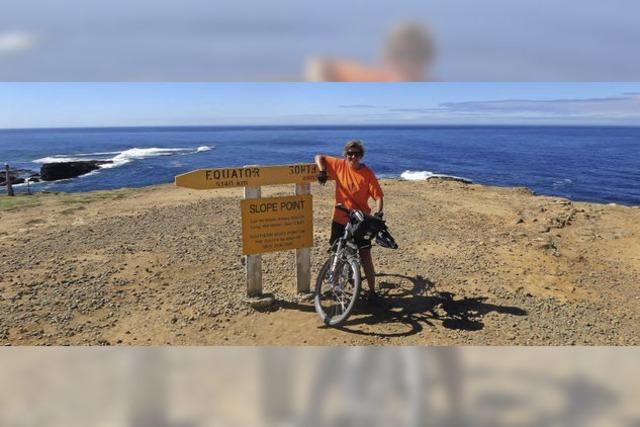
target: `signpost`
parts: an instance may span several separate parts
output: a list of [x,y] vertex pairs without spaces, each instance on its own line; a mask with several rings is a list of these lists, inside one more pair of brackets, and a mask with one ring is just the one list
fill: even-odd
[[[261,253],[296,249],[296,259],[297,291],[303,293],[309,292],[311,280],[310,271],[310,249],[313,245],[312,198],[309,185],[316,180],[317,168],[314,163],[271,166],[248,166],[233,168],[202,169],[175,176],[175,184],[180,187],[195,189],[216,189],[238,187],[244,187],[244,198],[241,203],[243,253],[246,257],[247,296],[260,296],[262,292],[262,268]],[[295,184],[295,195],[283,197],[261,198],[261,185]]]
[[7,188],[7,195],[10,196],[15,196],[11,181],[11,178],[10,169],[9,165],[5,163],[5,169],[6,175],[5,184]]

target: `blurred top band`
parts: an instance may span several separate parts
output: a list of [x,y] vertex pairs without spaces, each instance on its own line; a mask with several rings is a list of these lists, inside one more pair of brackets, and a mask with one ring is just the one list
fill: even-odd
[[629,0],[566,2],[489,0],[482,2],[463,0],[457,2],[404,0],[395,1],[393,6],[381,7],[368,2],[296,2],[292,0],[217,2],[194,0],[179,2],[137,0],[104,2],[12,0],[4,3],[0,21],[0,81],[392,81],[415,80],[466,81],[633,81],[637,79],[640,61],[637,51],[640,35],[636,17],[640,15],[640,3]]

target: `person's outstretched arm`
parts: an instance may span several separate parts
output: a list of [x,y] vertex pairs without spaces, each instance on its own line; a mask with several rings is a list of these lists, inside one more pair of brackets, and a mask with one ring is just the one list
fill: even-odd
[[326,163],[325,156],[321,154],[317,154],[315,157],[315,162],[318,167],[319,172],[326,171]]
[[337,160],[335,157],[320,154],[315,155],[315,162],[318,167],[319,172],[316,176],[320,184],[325,184],[329,178],[336,179],[335,164]]

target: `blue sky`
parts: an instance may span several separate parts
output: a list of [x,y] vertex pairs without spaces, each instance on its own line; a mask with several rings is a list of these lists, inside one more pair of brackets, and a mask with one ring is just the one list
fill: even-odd
[[289,83],[0,83],[0,128],[124,126],[274,125],[331,124],[363,125],[374,124],[501,124],[640,125],[640,83],[403,83],[397,84],[373,83],[367,84]]

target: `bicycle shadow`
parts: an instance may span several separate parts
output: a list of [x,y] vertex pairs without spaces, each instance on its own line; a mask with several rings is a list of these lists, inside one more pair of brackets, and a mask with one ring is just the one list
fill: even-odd
[[[522,316],[527,315],[527,311],[516,306],[503,306],[486,302],[488,297],[464,297],[456,300],[456,294],[445,291],[437,291],[433,282],[421,275],[413,277],[397,274],[376,274],[377,278],[393,278],[410,281],[413,285],[411,289],[401,287],[389,280],[384,280],[379,284],[381,301],[380,305],[372,307],[360,300],[352,315],[339,329],[353,334],[382,337],[398,337],[414,335],[422,331],[425,325],[435,327],[437,323],[448,329],[470,331],[478,331],[484,328],[483,318],[488,314],[493,312],[515,316]],[[396,323],[407,325],[408,331],[386,333],[379,331],[370,331],[358,329],[357,325],[380,325]]]
[[[519,418],[530,420],[526,425],[535,426],[545,426],[554,425],[573,426],[590,424],[595,416],[614,411],[619,408],[620,396],[605,380],[589,377],[587,372],[577,372],[567,376],[530,370],[522,369],[509,372],[510,381],[528,385],[525,391],[504,387],[489,387],[479,394],[476,403],[485,414],[499,414],[519,412]],[[480,382],[489,383],[498,381],[508,371],[495,365],[475,372],[474,379]],[[508,421],[501,420],[499,415],[491,415],[488,421],[478,420],[476,416],[477,426],[496,426],[509,425]],[[543,396],[557,396],[546,401]],[[632,427],[640,424],[631,422]],[[568,359],[565,355],[561,360]]]

